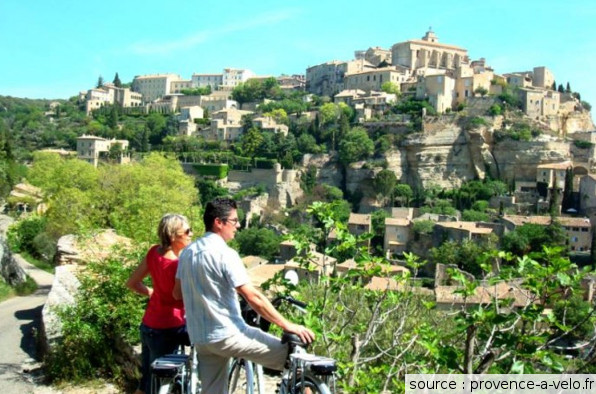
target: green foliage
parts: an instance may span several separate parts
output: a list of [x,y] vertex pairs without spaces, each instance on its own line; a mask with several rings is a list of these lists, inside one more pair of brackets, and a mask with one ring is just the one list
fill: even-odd
[[[15,223],[8,229],[7,236],[8,245],[12,251],[18,253],[26,251],[36,257],[44,257],[45,251],[44,249],[38,249],[39,246],[39,238],[42,237],[47,225],[47,219],[41,216],[33,215]],[[53,252],[51,256],[47,256],[49,261],[53,256]]]
[[400,89],[399,85],[389,81],[385,81],[381,86],[381,90],[386,93],[391,94],[396,94],[399,98],[400,93]]
[[462,242],[448,241],[435,248],[431,249],[431,259],[434,263],[451,264],[457,265],[459,268],[476,276],[481,276],[483,273],[481,266],[484,261],[483,253],[490,251],[494,245],[489,242],[480,242],[469,240],[465,240]]
[[502,108],[501,106],[497,104],[493,104],[489,109],[488,111],[489,115],[493,116],[497,116],[502,114]]
[[126,288],[125,283],[133,268],[131,264],[123,264],[124,261],[140,262],[145,251],[140,248],[133,252],[114,252],[112,257],[104,261],[90,263],[83,274],[79,275],[81,285],[76,296],[75,304],[59,311],[62,324],[62,338],[45,358],[45,369],[48,377],[53,381],[68,381],[81,382],[100,376],[116,380],[121,383],[125,380],[136,378],[131,375],[130,365],[136,363],[127,353],[129,345],[139,342],[138,326],[144,311],[144,303],[139,301],[139,297]]
[[217,179],[221,179],[225,178],[228,174],[229,169],[227,164],[193,164],[193,167],[199,175],[213,177]]
[[412,230],[415,235],[427,235],[432,233],[435,225],[435,222],[434,222],[430,220],[417,220],[413,223]]
[[489,221],[490,217],[487,213],[476,210],[463,210],[462,215],[462,220],[465,221],[472,221],[476,222],[481,221]]
[[180,92],[185,95],[194,96],[198,96],[207,95],[211,94],[212,90],[210,85],[206,85],[208,86],[194,88],[190,89],[182,89]]
[[583,149],[587,149],[591,148],[594,144],[588,141],[578,140],[573,140],[574,145],[578,148]]
[[502,238],[501,243],[502,249],[515,255],[520,256],[534,252],[540,252],[544,245],[562,245],[565,241],[565,237],[564,232],[560,224],[554,221],[547,226],[529,223],[524,224],[518,227],[513,231],[508,233]]
[[279,251],[279,246],[281,239],[274,231],[266,228],[256,228],[252,227],[238,232],[237,231],[235,239],[239,248],[239,253],[244,256],[251,255],[256,255],[268,260],[268,261],[272,261]]
[[485,88],[481,86],[478,86],[474,91],[475,94],[478,94],[483,97],[487,95],[488,94],[488,90]]
[[374,144],[368,135],[367,131],[360,127],[356,127],[349,131],[339,144],[339,159],[342,164],[346,165],[353,162],[365,159],[371,155],[374,151]]
[[266,98],[273,99],[282,97],[283,94],[276,79],[272,77],[263,80],[259,79],[250,79],[247,81],[236,86],[232,92],[232,98],[240,103],[240,104],[262,100]]
[[581,104],[583,108],[587,111],[591,111],[591,104],[589,102],[585,101],[581,101]]
[[395,189],[397,183],[397,179],[394,172],[390,170],[385,169],[377,173],[373,181],[374,186],[376,191],[378,195],[383,197],[390,201]]
[[410,206],[410,203],[414,195],[412,188],[407,184],[398,184],[395,186],[394,195],[395,197],[400,200],[403,206],[408,207]]
[[420,210],[421,213],[428,213],[448,215],[456,215],[456,210],[451,201],[446,199],[436,199],[431,202],[431,205],[421,207]]
[[208,180],[200,180],[196,183],[199,190],[199,194],[203,205],[210,201],[211,201],[217,197],[230,195],[227,189],[219,185],[215,182],[207,179]]
[[484,118],[480,117],[474,117],[469,119],[466,126],[468,130],[474,130],[479,128],[482,126],[487,126],[488,122]]
[[285,98],[279,101],[271,101],[264,104],[259,105],[259,110],[265,113],[273,111],[278,109],[282,109],[288,114],[298,114],[304,112],[308,110],[308,104],[299,97],[297,98]]
[[36,154],[30,173],[30,182],[41,187],[49,205],[46,230],[49,236],[54,239],[69,233],[79,234],[106,227],[113,228],[119,233],[139,241],[155,240],[155,229],[160,218],[165,212],[179,212],[187,215],[196,229],[199,224],[197,206],[197,191],[194,186],[194,179],[184,173],[178,161],[158,154],[150,154],[140,161],[125,166],[108,164],[96,169],[84,161],[64,159],[54,154]]

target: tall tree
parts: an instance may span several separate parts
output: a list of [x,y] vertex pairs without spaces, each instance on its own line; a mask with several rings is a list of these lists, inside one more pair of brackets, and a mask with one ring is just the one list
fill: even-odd
[[102,76],[100,75],[98,78],[96,86],[96,88],[102,87],[104,84],[104,80]]
[[566,85],[565,93],[571,93],[572,91],[570,85],[570,84],[568,81]]
[[118,72],[116,72],[113,82],[114,86],[119,87],[121,87],[122,86],[121,81],[119,77]]

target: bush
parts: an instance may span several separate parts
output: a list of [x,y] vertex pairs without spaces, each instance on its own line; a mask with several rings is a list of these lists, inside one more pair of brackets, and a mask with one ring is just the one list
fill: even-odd
[[587,149],[591,148],[594,144],[588,141],[578,140],[574,140],[573,142],[576,147],[582,149]]
[[226,177],[228,173],[228,164],[194,164],[193,167],[200,175],[207,176],[212,176],[218,178],[216,179],[221,179]]
[[[43,256],[50,251],[39,240],[35,241],[36,237],[40,234],[44,232],[47,222],[46,218],[41,216],[33,215],[12,225],[9,229],[7,235],[8,243],[11,250],[16,253],[23,252],[28,252],[35,257],[41,257],[45,258],[47,256]],[[53,253],[49,253],[49,258],[53,257]]]
[[[52,381],[67,381],[82,382],[99,377],[104,377],[120,383],[137,378],[136,368],[130,368],[137,364],[130,351],[130,345],[139,343],[139,326],[144,310],[144,302],[140,302],[139,296],[126,289],[125,283],[136,263],[141,260],[146,250],[140,248],[133,252],[115,252],[113,256],[105,261],[90,263],[79,277],[81,285],[75,298],[75,305],[63,308],[58,313],[62,322],[62,336],[59,342],[50,352],[44,361],[47,375]],[[123,264],[123,261],[134,261],[134,264]]]

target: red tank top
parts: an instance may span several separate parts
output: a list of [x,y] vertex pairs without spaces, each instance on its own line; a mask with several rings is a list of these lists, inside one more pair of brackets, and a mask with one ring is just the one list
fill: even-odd
[[172,328],[179,327],[185,324],[185,313],[182,300],[175,300],[172,295],[178,263],[178,259],[169,259],[164,257],[159,254],[159,245],[155,245],[147,253],[146,260],[152,281],[153,291],[142,320],[145,325],[151,328],[158,329]]

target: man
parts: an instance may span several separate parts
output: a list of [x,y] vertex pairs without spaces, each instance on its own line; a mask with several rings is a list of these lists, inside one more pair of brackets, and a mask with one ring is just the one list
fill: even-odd
[[231,357],[243,357],[272,369],[282,370],[288,351],[287,346],[281,344],[280,339],[247,325],[242,318],[237,294],[242,295],[252,308],[264,318],[280,327],[284,330],[298,335],[304,342],[309,343],[314,339],[314,333],[306,327],[289,322],[273,307],[268,299],[251,284],[246,270],[237,252],[227,246],[226,242],[233,239],[239,226],[237,207],[234,200],[227,198],[218,198],[207,204],[203,218],[206,232],[204,236],[190,244],[180,255],[174,294],[175,298],[183,298],[187,316],[187,328],[191,341],[197,349],[199,357],[199,371],[203,393],[227,393],[227,367]]

